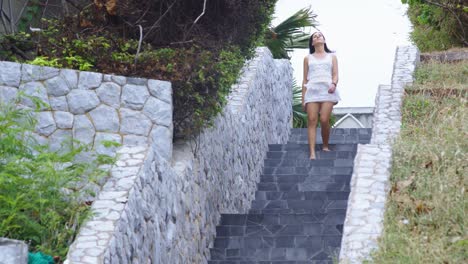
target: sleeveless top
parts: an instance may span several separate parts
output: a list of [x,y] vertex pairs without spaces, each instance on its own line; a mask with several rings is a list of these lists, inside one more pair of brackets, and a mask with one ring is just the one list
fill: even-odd
[[317,83],[332,83],[332,54],[326,53],[325,58],[317,58],[310,54],[308,56],[308,63],[309,69],[307,78],[308,82]]
[[304,103],[314,102],[332,102],[336,103],[341,100],[338,90],[333,93],[328,93],[328,90],[332,82],[333,54],[327,53],[323,58],[316,58],[311,54],[308,55],[308,64],[307,85],[306,83],[307,90],[305,94]]

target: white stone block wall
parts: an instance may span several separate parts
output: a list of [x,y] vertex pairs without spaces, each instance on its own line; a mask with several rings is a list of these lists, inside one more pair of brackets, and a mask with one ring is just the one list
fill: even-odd
[[290,133],[292,113],[292,68],[288,60],[274,60],[269,50],[261,47],[257,52],[257,56],[246,66],[238,84],[234,85],[227,105],[222,114],[215,119],[213,127],[205,130],[194,142],[181,142],[174,145],[173,167],[177,176],[169,185],[169,190],[178,193],[177,201],[166,201],[167,205],[158,212],[159,221],[165,229],[160,231],[164,243],[160,244],[161,259],[153,259],[154,263],[206,263],[209,258],[209,248],[214,241],[216,226],[219,221],[221,213],[245,213],[250,206],[263,168],[264,160],[269,144],[286,143]]
[[413,73],[419,61],[419,52],[415,46],[399,46],[396,51],[391,85],[380,85],[376,98],[372,131],[372,136],[370,144],[358,146],[351,183],[351,189],[343,232],[339,262],[344,264],[361,263],[370,258],[372,251],[378,248],[378,238],[382,235],[386,200],[389,189],[389,179],[391,171],[392,151],[392,143],[400,131],[401,121],[401,109],[405,86],[413,83]]
[[[172,156],[172,146],[160,142],[172,141],[172,88],[169,82],[139,78],[133,78],[90,72],[83,72],[66,69],[61,69],[9,62],[0,62],[0,101],[7,102],[12,100],[21,92],[27,95],[39,97],[46,104],[37,115],[37,123],[35,136],[38,141],[50,145],[53,150],[59,150],[62,143],[69,139],[73,139],[92,146],[98,154],[115,154],[115,149],[108,150],[100,146],[99,142],[105,140],[114,141],[126,146],[156,144],[158,150],[162,156],[168,159]],[[34,104],[30,99],[24,98],[19,104],[33,108]]]
[[[53,150],[60,150],[64,142],[73,139],[92,146],[95,153],[117,156],[117,162],[110,170],[110,174],[102,186],[85,186],[97,192],[97,196],[92,205],[92,217],[84,223],[69,251],[67,263],[103,263],[105,253],[116,244],[119,248],[124,242],[128,249],[133,248],[127,240],[115,239],[126,236],[120,234],[122,223],[128,223],[126,216],[130,215],[131,223],[139,223],[137,220],[146,215],[138,211],[140,205],[144,205],[144,199],[138,196],[140,190],[147,187],[142,179],[158,176],[149,169],[157,158],[160,162],[169,162],[172,156],[172,88],[169,82],[63,69],[59,69],[9,62],[0,62],[0,102],[12,102],[20,92],[40,98],[48,105],[41,108],[36,118],[38,122],[34,136],[41,144],[49,144]],[[121,147],[106,148],[100,142],[104,140],[120,143]],[[18,107],[34,107],[33,102],[28,99],[23,99]],[[146,229],[135,227],[137,233],[147,234]],[[139,249],[143,240],[138,240],[138,244],[131,244]],[[86,197],[88,201],[94,197]],[[141,214],[133,214],[134,211]]]
[[[288,139],[292,115],[292,67],[287,60],[273,60],[270,51],[260,47],[255,58],[246,65],[238,83],[233,86],[223,113],[216,117],[213,127],[207,129],[194,141],[182,142],[175,146],[172,160],[152,149],[172,143],[155,140],[156,144],[147,147],[121,148],[117,166],[111,170],[111,179],[107,182],[99,199],[93,206],[94,211],[99,213],[83,226],[77,239],[70,249],[68,263],[206,263],[209,258],[209,246],[213,242],[216,228],[221,213],[234,212],[245,212],[254,196],[254,192],[262,170],[263,162],[269,143],[285,143]],[[135,106],[129,103],[129,108]]]

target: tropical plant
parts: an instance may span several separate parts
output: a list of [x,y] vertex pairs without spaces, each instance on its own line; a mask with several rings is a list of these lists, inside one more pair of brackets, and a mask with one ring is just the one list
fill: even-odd
[[[111,164],[114,160],[99,155],[94,162],[77,162],[76,157],[88,148],[80,144],[69,142],[59,151],[52,151],[46,146],[38,144],[32,134],[37,122],[35,116],[36,112],[25,108],[19,108],[13,103],[4,104],[0,100],[0,237],[5,237],[28,241],[31,251],[37,250],[60,257],[65,257],[69,246],[73,240],[81,224],[89,214],[89,206],[81,198],[84,193],[76,188],[85,177],[93,181],[108,173],[98,167],[102,164]],[[45,105],[36,98],[27,97],[39,107]],[[20,98],[15,102],[21,102]]]
[[172,82],[174,109],[173,119],[175,139],[197,135],[204,127],[209,126],[216,115],[221,112],[231,85],[235,83],[245,61],[254,55],[255,48],[264,42],[264,37],[270,23],[276,0],[219,0],[215,1],[199,0],[176,1],[170,0],[90,0],[36,1],[25,1],[25,8],[40,5],[42,15],[61,10],[62,14],[58,19],[44,19],[40,16],[33,18],[34,22],[40,22],[40,29],[36,32],[0,36],[0,60],[5,60],[34,63],[39,65],[70,68],[90,71],[163,80]]
[[288,52],[295,48],[308,48],[309,34],[302,31],[303,28],[308,27],[316,27],[319,23],[314,19],[317,17],[310,8],[305,8],[300,10],[276,26],[269,29],[265,34],[265,45],[269,48],[273,55],[273,57],[277,59],[284,58],[290,59]]
[[297,83],[295,79],[293,82],[293,107],[292,105],[293,111],[293,127],[296,128],[303,128],[307,127],[307,115],[303,108],[302,103],[302,89]]

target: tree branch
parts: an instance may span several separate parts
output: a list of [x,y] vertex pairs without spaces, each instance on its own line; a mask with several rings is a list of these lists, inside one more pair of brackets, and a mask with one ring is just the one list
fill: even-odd
[[8,34],[9,29],[8,29],[4,14],[5,14],[4,10],[3,9],[3,2],[5,1],[1,0],[0,1],[0,15],[2,24],[4,28],[6,34]]
[[68,17],[69,16],[69,12],[68,5],[66,0],[61,0],[62,5],[64,13],[64,17]]
[[204,0],[203,10],[201,14],[196,18],[192,25],[187,32],[184,37],[184,41],[187,35],[188,37],[188,35],[191,31],[200,18],[205,14],[206,8],[207,0]]
[[431,5],[437,6],[441,8],[445,9],[452,13],[458,22],[463,35],[461,38],[461,40],[464,44],[468,46],[468,43],[466,39],[466,34],[464,29],[464,25],[462,21],[460,19],[458,15],[450,6],[441,4],[439,3],[426,0],[423,0],[423,2]]
[[198,21],[205,13],[206,8],[207,0],[204,0],[203,10],[202,12],[196,19],[193,23],[193,25],[197,23]]
[[21,10],[20,11],[16,20],[14,24],[17,25],[21,18],[23,13],[24,12],[26,8],[29,3],[29,0],[25,1],[23,5]]
[[140,30],[140,36],[138,45],[137,52],[135,56],[134,63],[134,64],[136,68],[137,59],[139,55],[142,42],[143,38],[143,29],[141,25],[138,25],[138,26]]
[[13,9],[11,0],[9,0],[10,18],[10,24],[11,32],[14,33],[15,33],[15,30],[13,20],[14,20],[13,17]]
[[178,0],[174,0],[173,2],[163,14],[159,18],[149,29],[146,33],[145,38],[144,36],[143,41],[156,26],[157,26],[164,16],[166,16],[171,9],[177,1]]

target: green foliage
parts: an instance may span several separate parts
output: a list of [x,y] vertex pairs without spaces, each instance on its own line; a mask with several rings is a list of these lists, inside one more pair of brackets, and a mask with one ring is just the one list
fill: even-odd
[[408,115],[410,118],[417,119],[422,117],[426,115],[428,111],[432,110],[431,104],[430,103],[430,99],[425,96],[421,95],[417,95],[419,96],[415,96],[410,100],[405,100],[403,107],[408,110]]
[[23,32],[21,32],[14,34],[10,34],[0,35],[0,60],[19,61],[29,60],[35,57],[35,55],[29,54],[32,52],[28,52],[35,48],[35,44],[32,40],[31,34]]
[[[245,60],[252,57],[254,49],[261,43],[272,17],[276,0],[235,0],[207,1],[206,13],[194,24],[194,19],[200,15],[203,5],[198,1],[175,1],[171,6],[167,1],[151,0],[131,1],[115,1],[117,7],[111,11],[98,1],[90,1],[76,4],[80,11],[78,16],[65,18],[60,20],[42,20],[41,26],[42,30],[26,37],[26,42],[31,44],[23,49],[18,47],[23,40],[16,36],[0,40],[0,59],[32,63],[38,65],[60,67],[114,74],[170,81],[172,85],[174,109],[173,117],[175,138],[185,137],[195,135],[219,113],[226,101],[225,97],[234,83]],[[145,28],[141,47],[137,52],[140,37],[137,24]],[[156,27],[154,18],[159,18]]]
[[38,56],[33,60],[30,61],[26,61],[26,63],[34,65],[43,66],[55,67],[59,68],[63,65],[59,63],[59,59],[55,58],[54,59],[50,59],[47,57],[42,56]]
[[418,0],[402,0],[402,3],[406,3],[409,5],[408,14],[411,21],[414,27],[411,33],[411,38],[422,52],[438,50],[446,50],[453,47],[468,46],[468,29],[467,31],[468,17],[467,7],[461,0],[436,0],[432,1]]
[[307,127],[307,114],[304,110],[302,103],[302,89],[301,87],[297,85],[296,81],[294,81],[293,86],[293,127],[296,128],[303,128]]
[[[185,51],[183,55],[191,57],[183,59],[191,70],[189,74],[190,82],[180,81],[173,82],[174,102],[174,108],[184,109],[184,111],[177,111],[174,114],[175,130],[175,137],[185,137],[198,134],[205,125],[210,126],[213,119],[222,109],[226,102],[226,97],[230,90],[231,85],[234,84],[244,63],[245,58],[241,53],[240,49],[236,47],[228,47],[222,50],[218,54],[207,51],[199,50],[195,47]],[[174,65],[180,65],[175,59]]]
[[467,87],[463,85],[468,83],[468,64],[463,62],[447,64],[443,64],[434,62],[429,62],[420,67],[418,67],[415,72],[415,88],[422,89],[438,89],[442,88],[459,89],[464,89]]
[[218,80],[220,95],[221,98],[223,98],[229,93],[231,85],[234,84],[239,76],[239,72],[242,67],[244,63],[244,58],[241,53],[240,49],[237,47],[231,47],[221,51],[218,58],[218,62],[215,67],[215,69],[219,74]]
[[88,215],[88,206],[78,199],[79,193],[74,191],[76,184],[82,180],[84,176],[94,180],[106,173],[98,168],[99,164],[110,164],[113,160],[101,158],[95,162],[87,163],[76,162],[75,157],[87,148],[75,142],[70,142],[59,152],[50,151],[47,146],[37,144],[32,135],[35,126],[34,111],[18,108],[13,104],[0,104],[0,236],[23,240],[30,241],[31,250],[38,250],[49,254],[64,257],[81,223]]
[[288,52],[295,48],[308,48],[310,35],[302,31],[303,28],[308,27],[317,27],[316,15],[308,7],[300,10],[275,27],[268,30],[265,34],[264,40],[266,45],[271,51],[275,59],[276,58],[288,58],[289,60]]
[[37,19],[41,13],[42,9],[40,0],[30,0],[28,4],[25,8],[20,19],[19,20],[18,27],[18,31],[23,32],[27,31],[27,30],[33,21]]

